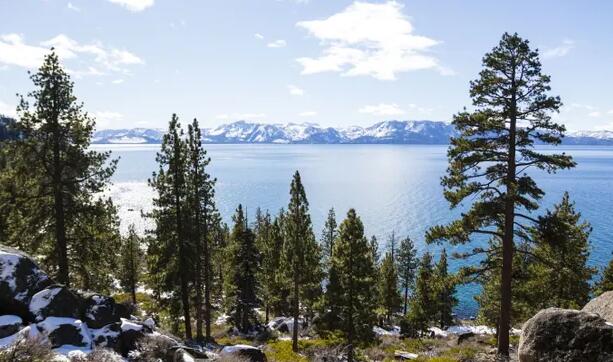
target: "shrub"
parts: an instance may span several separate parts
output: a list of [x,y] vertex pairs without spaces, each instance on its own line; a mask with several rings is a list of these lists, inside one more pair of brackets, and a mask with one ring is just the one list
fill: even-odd
[[0,351],[0,362],[44,362],[52,360],[56,354],[51,349],[50,345],[46,340],[41,337],[26,337],[18,340],[7,348]]
[[124,360],[120,355],[111,350],[107,349],[93,349],[95,350],[86,355],[70,357],[70,362],[123,362]]
[[176,346],[177,342],[167,336],[161,335],[155,335],[147,334],[142,339],[137,342],[137,350],[130,352],[129,356],[131,361],[138,362],[145,362],[158,360],[164,360],[167,358],[169,349]]

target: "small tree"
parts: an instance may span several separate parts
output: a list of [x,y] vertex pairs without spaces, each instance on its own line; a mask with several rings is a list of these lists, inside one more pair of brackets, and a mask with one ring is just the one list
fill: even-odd
[[605,292],[609,291],[613,291],[613,258],[610,259],[608,266],[603,270],[600,281],[595,285],[595,293],[597,296]]
[[445,249],[443,249],[439,261],[436,266],[434,272],[434,276],[436,288],[437,317],[440,328],[444,328],[453,324],[453,309],[458,302],[454,295],[455,293],[455,281],[453,276],[449,275],[448,270],[447,254]]
[[560,203],[555,205],[553,210],[548,210],[546,214],[540,217],[537,225],[532,231],[532,239],[538,242],[533,252],[535,261],[529,266],[530,279],[528,288],[534,292],[533,303],[535,310],[552,306],[570,309],[579,309],[589,301],[591,288],[590,281],[597,269],[587,265],[589,254],[589,236],[592,230],[590,224],[581,220],[581,214],[575,211],[574,204],[570,200],[569,194],[565,192]]
[[339,295],[338,304],[339,314],[342,320],[341,329],[345,335],[348,347],[348,361],[353,361],[353,350],[355,341],[365,341],[372,338],[372,328],[375,324],[376,318],[375,310],[376,306],[376,298],[372,298],[376,293],[376,287],[375,283],[376,273],[372,249],[364,235],[364,229],[361,221],[354,209],[350,209],[345,220],[340,224],[339,235],[334,247],[332,264],[338,275]]
[[144,259],[144,253],[141,247],[144,243],[142,238],[137,235],[134,224],[130,224],[128,231],[128,235],[122,239],[122,244],[120,252],[120,266],[118,278],[121,286],[124,292],[130,293],[133,305],[136,305],[136,290],[141,276]]
[[391,251],[388,251],[383,259],[380,269],[379,282],[379,304],[385,311],[385,315],[387,323],[391,323],[391,318],[393,314],[401,305],[402,301],[398,291],[398,274],[395,261],[393,259]]
[[322,231],[321,240],[322,253],[323,259],[323,263],[327,272],[329,270],[329,266],[332,255],[333,245],[338,233],[336,217],[334,208],[331,208],[328,213],[324,227]]
[[407,316],[410,325],[417,333],[422,334],[428,330],[430,321],[434,319],[436,315],[437,305],[434,284],[434,268],[432,262],[432,255],[427,251],[421,258],[418,270],[414,294],[411,299],[409,312]]
[[248,225],[241,205],[239,205],[233,218],[234,225],[230,237],[230,241],[228,245],[228,277],[226,280],[226,297],[231,323],[240,331],[245,333],[252,329],[257,323],[257,316],[254,310],[258,305],[257,291],[259,287],[257,277],[260,257],[255,242],[255,237]]
[[401,241],[400,247],[398,251],[397,258],[398,271],[401,288],[403,292],[403,315],[408,314],[409,291],[415,280],[415,274],[418,262],[417,257],[417,252],[411,239],[408,237]]

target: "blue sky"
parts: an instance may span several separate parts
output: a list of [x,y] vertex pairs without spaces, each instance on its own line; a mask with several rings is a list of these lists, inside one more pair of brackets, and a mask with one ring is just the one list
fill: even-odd
[[185,121],[196,116],[205,128],[240,119],[275,123],[314,122],[326,126],[368,125],[385,119],[425,119],[449,121],[454,113],[469,105],[468,84],[479,73],[482,55],[497,44],[503,31],[517,32],[540,49],[544,71],[552,76],[553,93],[561,96],[565,105],[558,119],[572,130],[613,129],[613,1],[430,1],[258,0],[187,1],[171,0],[0,0],[0,113],[12,113],[17,100],[15,93],[25,93],[32,88],[26,70],[36,69],[47,48],[55,46],[74,79],[77,94],[89,112],[96,116],[99,128],[144,127],[164,127],[174,111]]

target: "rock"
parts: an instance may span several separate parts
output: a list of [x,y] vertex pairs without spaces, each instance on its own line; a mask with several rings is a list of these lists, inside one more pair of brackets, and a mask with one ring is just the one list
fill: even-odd
[[583,311],[549,308],[539,312],[525,323],[522,329],[518,353],[520,362],[551,362],[591,361],[596,362],[613,361],[613,326],[597,315]]
[[267,360],[265,354],[258,348],[252,346],[246,345],[234,345],[232,346],[225,346],[220,352],[220,356],[229,356],[245,358],[252,362],[266,362]]
[[60,285],[54,285],[46,288],[33,295],[29,307],[30,313],[33,315],[36,321],[40,321],[48,317],[62,317],[78,319],[81,318],[82,304],[82,299],[65,287]]
[[119,343],[119,351],[123,356],[127,356],[130,351],[137,349],[137,345],[138,341],[144,337],[146,332],[152,332],[142,325],[126,319],[122,318],[120,326]]
[[47,318],[36,324],[41,333],[48,338],[53,348],[57,348],[66,345],[81,347],[91,347],[91,338],[87,325],[80,320],[72,318],[58,317],[47,317]]
[[184,349],[182,348],[178,348],[173,351],[171,350],[169,351],[171,355],[169,360],[173,362],[195,362],[195,360],[193,356]]
[[394,355],[395,359],[402,360],[414,360],[418,358],[419,356],[418,354],[412,353],[406,351],[396,350],[394,353]]
[[117,308],[117,305],[112,297],[109,297],[98,294],[92,294],[85,297],[84,306],[84,320],[90,328],[98,329],[110,324],[120,322],[121,317],[125,314],[121,308]]
[[613,323],[613,291],[608,291],[593,299],[584,306],[582,310],[583,311],[591,313],[596,313],[602,318],[609,322]]
[[10,336],[16,333],[21,329],[23,321],[20,317],[13,315],[4,315],[0,317],[0,339]]
[[0,246],[0,315],[16,315],[27,321],[33,321],[32,317],[29,312],[29,307],[30,301],[33,295],[53,283],[53,282],[36,264],[32,259],[25,254],[14,249],[3,246]]
[[121,326],[121,322],[116,322],[97,329],[90,329],[90,331],[92,338],[93,347],[104,348],[112,349],[118,352],[121,350],[119,341],[120,341]]
[[459,345],[475,336],[475,333],[471,332],[467,332],[457,335],[456,342],[457,345]]

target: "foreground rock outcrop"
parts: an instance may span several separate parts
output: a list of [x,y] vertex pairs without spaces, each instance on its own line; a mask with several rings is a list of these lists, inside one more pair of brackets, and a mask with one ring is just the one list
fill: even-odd
[[585,305],[582,311],[598,314],[602,318],[611,323],[613,323],[613,291],[608,291],[597,297],[593,299]]
[[72,349],[86,351],[102,347],[111,349],[125,356],[135,349],[139,340],[145,336],[157,333],[151,321],[142,322],[131,316],[126,306],[116,303],[113,298],[97,294],[81,294],[53,282],[36,264],[27,254],[4,246],[0,246],[0,348],[6,347],[24,337],[38,337],[49,343],[52,348],[59,352]]
[[613,361],[613,325],[596,314],[583,311],[549,308],[539,312],[525,323],[522,329],[518,353],[520,362],[578,362],[582,361],[601,362],[608,362]]

